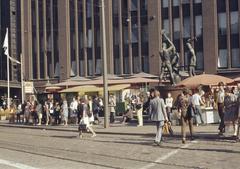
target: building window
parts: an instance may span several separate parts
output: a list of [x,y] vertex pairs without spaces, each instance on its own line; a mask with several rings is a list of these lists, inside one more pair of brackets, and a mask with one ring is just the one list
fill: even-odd
[[132,36],[132,43],[137,43],[138,41],[138,27],[135,23],[132,27],[132,34],[131,32]]
[[120,59],[118,58],[114,58],[114,73],[116,74],[120,74],[121,70],[120,72],[120,66],[119,62],[120,64]]
[[79,60],[79,64],[80,76],[85,76],[85,75],[84,72],[85,74],[85,69],[84,69],[86,65],[85,64],[84,60],[80,59],[82,60]]
[[124,57],[123,61],[124,59],[124,66],[123,64],[124,68],[124,74],[129,74],[129,57]]
[[141,6],[141,10],[147,10],[147,0],[140,0]]
[[218,64],[218,68],[227,68],[228,66],[228,58],[227,49],[219,49]]
[[163,28],[165,31],[168,36],[170,32],[169,23],[169,19],[164,19],[163,22]]
[[128,27],[123,26],[125,27],[123,27],[123,31],[124,39],[123,37],[124,41],[123,39],[124,43],[124,44],[128,44],[129,43],[128,34]]
[[200,16],[195,16],[195,33],[196,37],[202,36],[203,25],[202,24],[202,16],[198,15]]
[[71,64],[71,76],[76,76],[77,68],[77,66],[76,61],[72,61]]
[[88,48],[92,48],[93,42],[92,29],[88,29],[87,36],[87,42]]
[[142,71],[145,72],[149,72],[149,57],[147,56],[142,56]]
[[191,29],[190,31],[191,28],[190,25],[191,25],[190,22],[190,17],[184,17],[183,22],[183,30],[184,28],[183,37],[185,38],[189,38],[190,36]]
[[164,8],[168,8],[168,4],[169,6],[168,1],[170,0],[162,0],[162,7]]
[[60,69],[59,62],[56,62],[55,65],[54,77],[59,77],[60,73]]
[[221,35],[226,35],[227,24],[226,21],[226,13],[218,13],[218,34]]
[[198,70],[203,70],[204,68],[204,63],[203,52],[196,52],[197,63],[196,68]]
[[202,3],[202,0],[195,0],[194,2],[195,4],[200,3]]
[[235,48],[231,50],[232,60],[232,67],[235,68],[240,68],[240,55],[239,48]]
[[118,14],[118,0],[113,0],[113,14]]
[[239,20],[238,13],[237,11],[233,11],[235,12],[230,12],[230,18],[231,30],[231,34],[238,34],[239,30],[239,26],[237,25],[239,25],[238,18]]
[[87,0],[86,3],[86,9],[87,11],[86,12],[87,18],[91,18],[92,16],[92,1],[91,0]]
[[179,6],[180,1],[178,0],[173,0],[173,6]]
[[100,74],[102,74],[102,59],[96,59],[96,69],[95,70],[97,75]]
[[230,11],[238,11],[238,0],[229,0],[229,5]]
[[182,0],[182,4],[189,4],[190,3],[189,0]]
[[131,0],[131,11],[137,11],[138,1],[139,0]]
[[119,28],[118,27],[114,27],[113,29],[114,39],[114,45],[118,45],[119,43]]
[[133,59],[133,72],[135,73],[139,73],[140,71],[140,67],[141,65],[139,63],[139,57],[138,56],[134,56]]
[[173,21],[174,25],[174,39],[179,39],[180,37],[180,19],[179,18],[175,18]]
[[141,29],[141,39],[142,43],[144,43],[148,42],[148,26],[144,25],[146,26],[142,26]]
[[[226,12],[226,0],[217,0],[217,12],[220,13]],[[232,0],[230,0],[230,1],[231,1]]]
[[93,75],[93,68],[92,70],[93,66],[93,60],[92,59],[88,59],[88,75],[91,76]]

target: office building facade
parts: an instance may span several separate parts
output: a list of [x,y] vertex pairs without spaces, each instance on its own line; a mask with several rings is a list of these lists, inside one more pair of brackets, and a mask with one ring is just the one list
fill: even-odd
[[[221,74],[225,76],[234,76],[240,73],[240,65],[239,44],[240,38],[239,30],[240,0],[120,0],[108,0],[104,2],[106,31],[108,67],[108,73],[121,75],[137,73],[142,71],[158,75],[160,71],[161,61],[159,55],[161,48],[163,39],[161,32],[163,28],[166,34],[175,45],[180,55],[179,65],[181,70],[187,70],[188,61],[187,56],[186,41],[193,38],[192,44],[195,49],[197,57],[197,72],[202,73]],[[101,16],[100,18],[101,7],[98,0],[23,0],[25,1],[12,0],[16,2],[17,20],[16,24],[19,37],[16,46],[21,46],[16,54],[18,58],[21,52],[24,58],[24,69],[25,79],[30,81],[33,80],[37,86],[43,85],[49,80],[53,82],[62,81],[74,76],[81,76],[88,77],[97,76],[102,73],[101,36]]]
[[[7,28],[8,29],[9,51],[9,53],[11,57],[19,60],[21,48],[21,39],[20,41],[21,36],[20,31],[21,33],[20,24],[20,19],[19,21],[20,14],[18,8],[20,9],[20,0],[1,0],[0,3],[0,46],[1,44],[0,51],[0,96],[1,96],[7,93],[7,56],[4,55],[4,49],[2,48],[6,33]],[[12,95],[16,94],[17,96],[20,92],[20,88],[21,86],[19,82],[20,80],[20,65],[15,64],[17,63],[10,62],[10,70],[9,74],[11,83],[10,82],[11,91]]]

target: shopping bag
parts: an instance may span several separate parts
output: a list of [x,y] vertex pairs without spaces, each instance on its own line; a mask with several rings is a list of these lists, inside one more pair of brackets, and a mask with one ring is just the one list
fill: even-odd
[[169,123],[165,122],[163,128],[163,134],[169,134]]

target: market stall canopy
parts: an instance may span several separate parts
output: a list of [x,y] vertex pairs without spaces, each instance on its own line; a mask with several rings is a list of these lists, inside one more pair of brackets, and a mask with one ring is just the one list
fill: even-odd
[[[123,79],[123,77],[120,77],[116,75],[112,74],[108,74],[107,77],[108,80],[112,80]],[[97,80],[103,80],[103,76],[99,76],[99,77],[94,78]]]
[[72,78],[65,80],[68,81],[87,81],[91,79],[89,79],[84,77],[78,76],[74,76],[76,77],[70,77]]
[[[70,88],[60,91],[60,93],[70,93],[79,92],[77,93],[82,92],[82,93],[89,92],[101,92],[103,91],[103,87],[97,87],[93,85],[88,85],[84,86],[79,86]],[[113,85],[108,87],[108,91],[119,91],[130,87],[130,85],[124,84],[120,85]]]
[[150,74],[143,72],[139,72],[141,73],[133,74],[134,75],[130,76],[131,79],[131,77],[140,78],[138,77],[143,78],[158,78],[158,76]]
[[117,82],[124,84],[129,84],[127,83],[131,84],[135,84],[140,83],[138,84],[151,83],[157,83],[160,81],[157,79],[152,79],[140,77],[134,77],[136,78],[131,78],[120,80]]
[[86,86],[79,86],[73,87],[66,89],[65,89],[59,92],[62,93],[67,93],[82,92],[97,92],[101,90],[100,88],[93,85],[90,85]]
[[45,88],[45,92],[56,92],[62,89],[61,87],[57,86],[48,86]]
[[236,78],[233,80],[236,82],[240,82],[240,77]]
[[54,86],[65,87],[78,86],[82,84],[84,82],[74,81],[65,81],[60,83],[54,84],[52,85]]
[[225,84],[229,84],[234,83],[234,80],[229,78],[227,78],[223,76],[208,74],[201,74],[203,75],[198,75],[191,77],[188,78],[184,80],[177,84],[177,86],[182,87],[180,86],[185,87],[190,87],[192,88],[200,86],[198,85],[202,85],[211,86],[218,85],[219,82],[223,82]]
[[[153,83],[157,83],[160,81],[156,79],[143,78],[139,77],[135,77],[133,78],[128,78],[122,79],[124,78],[116,79],[108,79],[108,84],[112,85],[115,84],[134,84],[141,83],[139,84]],[[89,85],[103,85],[103,79],[99,78],[101,79],[90,80],[80,81],[67,81],[55,84],[52,86],[65,87],[84,86]]]
[[[152,83],[157,83],[160,81],[156,79],[143,78],[139,77],[137,78],[130,78],[122,79],[108,80],[108,84],[139,84],[137,83],[141,84]],[[101,79],[97,79],[99,80],[93,80],[80,83],[83,85],[103,85],[103,80]]]

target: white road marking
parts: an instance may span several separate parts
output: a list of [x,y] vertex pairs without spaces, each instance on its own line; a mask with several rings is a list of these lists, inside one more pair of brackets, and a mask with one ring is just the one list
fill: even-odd
[[177,149],[172,151],[161,157],[160,157],[155,161],[154,162],[154,163],[151,163],[139,169],[148,169],[153,167],[157,164],[156,163],[160,163],[172,156],[176,154],[182,149],[187,148],[194,143],[197,143],[197,141],[192,141],[191,143],[187,144],[184,145]]
[[32,167],[24,164],[18,163],[11,161],[0,159],[0,164],[1,164],[13,167],[20,169],[40,169],[38,168]]

